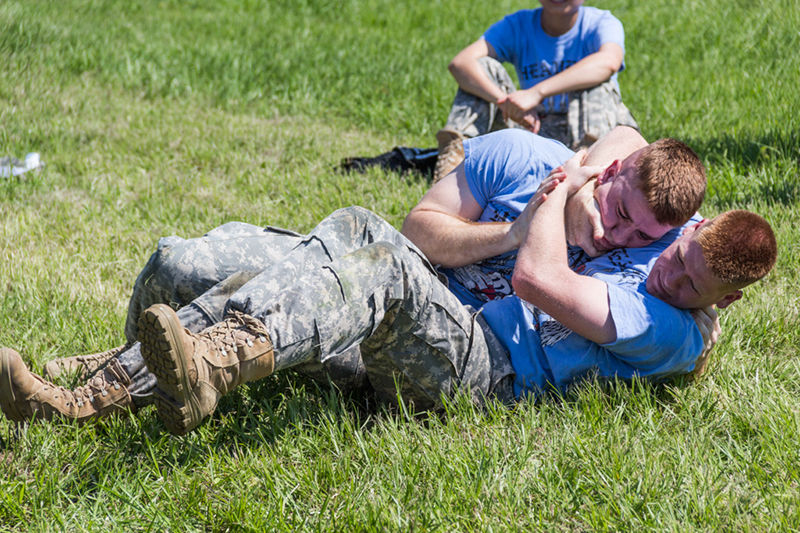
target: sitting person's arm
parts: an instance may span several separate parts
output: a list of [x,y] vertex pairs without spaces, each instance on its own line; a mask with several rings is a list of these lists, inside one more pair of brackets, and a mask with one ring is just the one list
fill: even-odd
[[462,90],[479,97],[489,102],[495,103],[505,95],[504,91],[486,76],[479,62],[482,57],[497,57],[491,45],[485,39],[481,38],[463,49],[454,57],[448,66],[448,69]]
[[530,114],[545,98],[559,94],[593,87],[606,81],[621,68],[624,54],[622,47],[618,44],[609,42],[602,45],[597,52],[590,54],[568,68],[546,79],[527,89],[517,91],[500,98],[497,102],[503,112],[504,118],[509,118],[522,124]]
[[[484,57],[490,57],[497,60],[497,55],[489,42],[481,38],[460,51],[448,65],[448,69],[461,89],[491,103],[497,103],[505,100],[507,96],[504,91],[486,75],[478,60]],[[539,129],[539,120],[535,112],[529,113],[518,113],[514,120],[536,134]]]

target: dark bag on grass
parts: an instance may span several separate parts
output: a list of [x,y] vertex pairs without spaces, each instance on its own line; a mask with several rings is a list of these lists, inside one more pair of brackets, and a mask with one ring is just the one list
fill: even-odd
[[387,152],[374,157],[353,157],[343,159],[337,169],[341,172],[355,172],[364,173],[368,168],[376,166],[385,170],[404,173],[412,171],[417,172],[427,177],[431,177],[435,166],[438,153],[436,148],[427,149],[398,146]]

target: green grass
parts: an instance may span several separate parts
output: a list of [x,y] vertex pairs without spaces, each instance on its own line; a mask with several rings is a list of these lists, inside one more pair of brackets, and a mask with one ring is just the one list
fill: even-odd
[[[521,530],[800,530],[800,386],[798,309],[800,116],[800,1],[592,1],[622,19],[627,33],[626,71],[619,76],[624,97],[649,139],[670,135],[686,140],[708,164],[710,180],[705,215],[740,206],[763,214],[775,227],[781,251],[775,271],[722,316],[724,337],[716,348],[708,377],[696,385],[585,384],[562,399],[477,411],[458,398],[441,417],[414,418],[288,375],[275,376],[224,399],[219,413],[188,438],[166,435],[152,410],[83,427],[61,422],[20,427],[0,419],[0,530]],[[379,154],[395,145],[432,146],[456,87],[445,66],[454,54],[504,14],[534,2],[391,2],[386,0],[62,2],[29,0],[0,2],[0,156],[39,151],[47,165],[42,172],[0,181],[0,344],[17,348],[36,370],[50,358],[118,346],[132,283],[161,235],[195,236],[225,221],[237,220],[306,230],[335,208],[359,203],[398,224],[428,186],[423,177],[377,172],[343,177],[332,170],[343,156]]]

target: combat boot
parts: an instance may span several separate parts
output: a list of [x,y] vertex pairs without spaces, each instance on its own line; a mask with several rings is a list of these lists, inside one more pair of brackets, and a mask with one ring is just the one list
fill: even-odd
[[274,367],[273,345],[265,326],[255,318],[236,312],[198,334],[194,334],[183,328],[174,310],[164,304],[155,304],[141,313],[138,328],[143,357],[149,370],[156,375],[158,386],[155,393],[155,401],[160,419],[172,434],[182,435],[193,429],[207,416],[213,413],[220,398],[240,384],[260,379],[273,373]]
[[433,183],[436,183],[456,168],[464,159],[463,141],[466,137],[459,132],[451,128],[443,128],[437,132],[436,136],[438,144],[438,155],[433,177]]
[[131,380],[116,360],[112,360],[105,368],[90,379],[87,383],[72,390],[57,386],[52,383],[29,371],[19,354],[15,351],[7,348],[0,348],[0,407],[8,419],[21,422],[37,418],[47,420],[60,416],[80,422],[105,416],[128,409],[135,409],[127,387]]
[[64,375],[74,375],[80,380],[86,380],[107,364],[110,360],[118,355],[125,350],[126,346],[121,346],[104,352],[54,359],[45,364],[43,371],[43,378],[47,380],[54,380]]

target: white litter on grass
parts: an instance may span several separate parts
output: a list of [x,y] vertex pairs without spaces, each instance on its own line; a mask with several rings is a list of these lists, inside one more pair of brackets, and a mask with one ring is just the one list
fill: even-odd
[[29,153],[25,156],[24,161],[11,157],[6,157],[0,158],[0,177],[6,178],[12,176],[17,176],[34,169],[40,168],[44,165],[38,153]]

